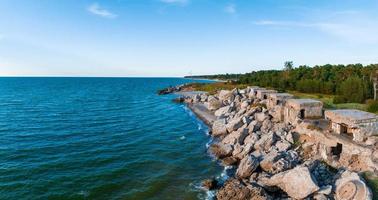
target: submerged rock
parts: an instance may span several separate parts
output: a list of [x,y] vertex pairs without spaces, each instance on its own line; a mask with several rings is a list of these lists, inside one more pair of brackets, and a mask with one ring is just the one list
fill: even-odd
[[176,97],[178,98],[174,98],[172,101],[176,103],[181,103],[185,102],[185,98],[183,97]]
[[212,178],[213,179],[207,179],[202,182],[202,187],[208,190],[212,190],[216,189],[218,181],[216,179]]

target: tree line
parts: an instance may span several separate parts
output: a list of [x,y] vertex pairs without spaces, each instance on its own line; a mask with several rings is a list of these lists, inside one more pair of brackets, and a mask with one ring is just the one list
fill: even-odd
[[293,66],[293,62],[287,61],[283,70],[267,70],[255,71],[244,74],[226,74],[220,75],[200,76],[204,78],[229,80],[233,80],[241,84],[257,85],[263,87],[274,88],[281,91],[293,90],[306,93],[313,93],[337,95],[334,99],[334,103],[363,103],[365,100],[373,98],[373,76],[375,76],[378,69],[378,64],[363,65],[361,64],[337,65],[325,64],[327,65],[318,65],[311,67],[304,65],[296,67]]

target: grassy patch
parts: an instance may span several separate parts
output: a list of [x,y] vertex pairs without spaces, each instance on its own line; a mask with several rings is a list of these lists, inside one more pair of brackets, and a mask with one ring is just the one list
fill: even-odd
[[373,198],[374,200],[378,200],[378,177],[371,172],[367,172],[363,173],[363,176],[367,183],[367,184],[371,190],[373,194]]
[[[337,104],[333,103],[333,99],[335,98],[335,95],[314,94],[304,93],[303,93],[295,91],[290,91],[288,92],[292,94],[297,98],[307,98],[316,99],[322,101],[324,104],[324,108],[329,109],[355,109],[365,111],[370,111],[366,108],[368,108],[367,104],[355,103],[345,103]],[[378,114],[378,112],[374,112],[377,114]]]
[[243,89],[247,87],[248,85],[232,83],[230,82],[217,82],[213,83],[196,83],[190,84],[194,89],[198,91],[202,91],[207,92],[211,94],[215,94],[217,91],[224,90],[231,90],[235,88]]
[[341,104],[334,104],[335,106],[335,108],[342,109],[355,109],[362,110],[366,111],[366,106],[365,104],[355,103],[343,103]]
[[372,112],[378,113],[378,101],[370,100],[368,100],[367,103],[367,111]]

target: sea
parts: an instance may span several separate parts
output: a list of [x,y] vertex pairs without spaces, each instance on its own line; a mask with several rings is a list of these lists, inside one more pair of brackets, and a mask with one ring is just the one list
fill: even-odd
[[205,80],[195,80],[180,78],[93,78],[1,77],[0,82],[0,200],[39,200],[117,199],[157,199],[161,200],[202,199],[211,199],[213,194],[201,189],[201,182],[205,179],[222,176],[224,170],[211,155],[207,154],[207,146],[211,140],[206,126],[184,105],[173,102],[175,94],[159,96],[156,90],[171,86],[192,82],[209,82]]

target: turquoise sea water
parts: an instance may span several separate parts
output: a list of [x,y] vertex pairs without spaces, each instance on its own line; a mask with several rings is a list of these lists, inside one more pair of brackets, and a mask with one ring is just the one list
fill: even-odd
[[158,199],[194,199],[205,198],[206,194],[197,187],[203,179],[219,175],[223,169],[206,153],[206,144],[210,138],[206,134],[207,128],[182,105],[173,103],[174,95],[160,96],[156,94],[157,89],[193,81],[179,78],[0,78],[0,199]]

